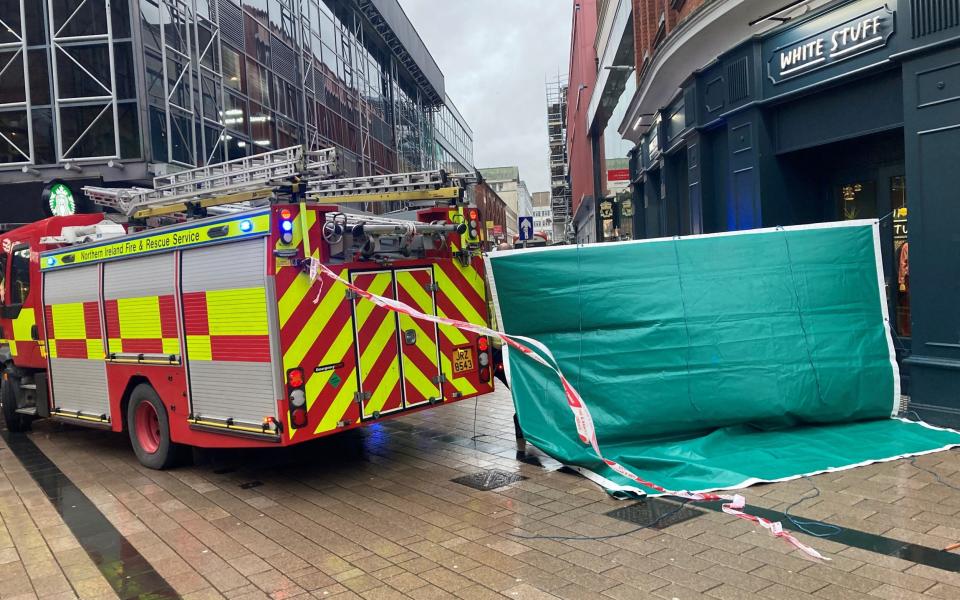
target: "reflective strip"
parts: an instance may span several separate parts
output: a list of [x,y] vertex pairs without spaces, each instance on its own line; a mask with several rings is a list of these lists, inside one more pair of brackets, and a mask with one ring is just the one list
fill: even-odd
[[81,301],[76,303],[57,304],[51,306],[52,317],[57,339],[86,339],[87,335],[83,304]]
[[[354,401],[354,392],[356,391],[354,387],[345,385],[341,387],[330,407],[324,414],[314,433],[319,433],[331,430],[335,428],[349,407],[350,403]],[[356,369],[350,371],[347,381],[352,380],[356,377]]]
[[178,338],[162,338],[162,348],[164,354],[173,355],[180,355],[180,346]]
[[117,300],[118,315],[120,330],[120,339],[162,339],[159,299],[156,295],[136,298],[122,298]]
[[102,339],[96,338],[98,339],[86,339],[86,350],[88,359],[95,359],[99,360],[105,358],[104,346]]
[[206,291],[206,298],[207,315],[210,335],[214,336],[223,335],[268,335],[268,327],[265,288],[250,288]]
[[189,360],[203,360],[208,361],[212,360],[211,340],[209,335],[187,335],[187,351]]

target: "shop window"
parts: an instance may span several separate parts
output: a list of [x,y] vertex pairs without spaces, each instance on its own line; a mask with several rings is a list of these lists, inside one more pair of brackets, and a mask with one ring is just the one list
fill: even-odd
[[839,194],[841,203],[840,212],[842,220],[850,220],[876,218],[877,198],[876,182],[868,180],[845,183],[840,186]]
[[894,263],[897,278],[897,284],[896,289],[893,293],[895,297],[892,303],[895,314],[895,327],[898,334],[904,337],[911,337],[909,251],[907,237],[908,231],[907,227],[908,211],[904,176],[895,176],[890,179],[890,189],[893,225]]

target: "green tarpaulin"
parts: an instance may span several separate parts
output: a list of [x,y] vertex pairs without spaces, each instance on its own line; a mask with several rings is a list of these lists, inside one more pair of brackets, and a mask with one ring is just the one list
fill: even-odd
[[[960,444],[960,434],[894,418],[901,393],[884,300],[878,228],[874,222],[858,221],[692,237],[492,253],[488,258],[499,321],[504,332],[536,339],[548,349],[590,410],[603,456],[668,489],[698,491],[729,489],[934,451]],[[580,439],[557,374],[512,350],[506,362],[519,422],[528,441],[563,463],[577,467],[609,490],[650,492],[611,470]]]

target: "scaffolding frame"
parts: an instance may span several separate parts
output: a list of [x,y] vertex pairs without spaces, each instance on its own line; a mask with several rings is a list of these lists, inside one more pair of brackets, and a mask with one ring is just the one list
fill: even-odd
[[566,240],[572,228],[572,201],[569,180],[569,159],[567,145],[567,99],[568,81],[565,76],[560,75],[546,82],[547,119],[551,201],[551,210],[553,218],[553,232],[555,240]]

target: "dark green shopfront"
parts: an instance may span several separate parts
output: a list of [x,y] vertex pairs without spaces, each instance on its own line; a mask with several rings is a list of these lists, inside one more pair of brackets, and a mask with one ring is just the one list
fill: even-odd
[[631,222],[635,237],[646,238],[864,218],[880,219],[885,280],[895,346],[911,408],[930,422],[960,427],[960,0],[838,1],[730,49],[712,63],[689,76],[674,100],[654,117],[654,125],[631,153],[632,210],[616,217]]

